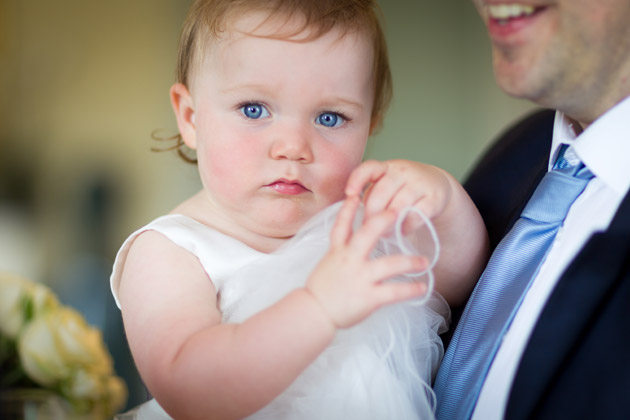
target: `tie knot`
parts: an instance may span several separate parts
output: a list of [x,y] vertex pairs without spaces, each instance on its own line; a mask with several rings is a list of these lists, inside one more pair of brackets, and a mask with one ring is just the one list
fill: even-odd
[[559,223],[563,221],[569,209],[577,197],[582,193],[589,181],[593,176],[591,172],[580,161],[577,165],[560,167],[557,164],[555,169],[548,172],[543,178],[523,211],[522,216],[536,221],[551,223]]
[[553,169],[564,169],[573,166],[566,157],[565,154],[569,147],[567,144],[562,144],[559,149],[559,150]]
[[[565,169],[572,166],[569,161],[563,156],[559,156],[553,168],[554,170],[558,170]],[[577,166],[575,165],[574,165],[573,166]]]
[[581,178],[589,179],[593,176],[590,172],[574,153],[570,153],[572,157],[567,158],[567,152],[573,149],[567,144],[561,144],[557,157],[553,167],[553,171],[560,171],[572,176],[575,176]]

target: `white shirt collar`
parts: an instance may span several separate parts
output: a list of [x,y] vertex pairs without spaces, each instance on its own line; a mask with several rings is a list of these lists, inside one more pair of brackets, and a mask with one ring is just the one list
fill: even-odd
[[600,117],[577,137],[572,126],[573,121],[560,112],[556,112],[550,156],[550,169],[555,161],[559,148],[563,143],[571,146],[564,155],[570,162],[580,160],[589,168],[592,173],[621,196],[625,196],[630,187],[630,97],[627,97]]

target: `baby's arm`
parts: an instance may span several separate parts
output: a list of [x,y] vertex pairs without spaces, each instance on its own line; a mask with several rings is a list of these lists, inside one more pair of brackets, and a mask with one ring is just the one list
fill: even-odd
[[447,172],[437,167],[417,162],[402,160],[382,161],[366,161],[352,173],[347,183],[346,192],[347,196],[359,196],[366,188],[364,197],[367,219],[385,209],[391,209],[397,212],[408,206],[415,206],[431,219],[437,231],[441,246],[440,257],[434,269],[436,281],[436,289],[452,307],[462,304],[469,295],[487,260],[488,254],[488,239],[484,223],[471,199],[457,180]]
[[127,336],[134,358],[145,384],[163,407],[176,419],[242,418],[260,409],[278,395],[321,353],[334,337],[337,328],[349,326],[359,321],[382,305],[421,295],[425,292],[421,285],[410,283],[379,283],[380,280],[426,267],[426,260],[407,257],[387,257],[382,261],[371,261],[368,257],[370,247],[395,219],[393,211],[377,215],[353,236],[350,225],[359,200],[348,200],[341,210],[333,231],[331,249],[309,278],[307,287],[296,290],[274,305],[240,324],[223,324],[217,306],[216,291],[195,257],[158,233],[149,231],[139,236],[131,247],[123,273],[119,293]]

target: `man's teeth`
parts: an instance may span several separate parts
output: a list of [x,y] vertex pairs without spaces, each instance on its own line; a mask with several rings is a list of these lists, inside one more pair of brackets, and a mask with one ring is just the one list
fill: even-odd
[[524,16],[528,16],[533,14],[536,9],[532,6],[528,5],[512,4],[501,4],[497,5],[488,5],[487,7],[489,14],[491,18],[503,20],[513,18]]

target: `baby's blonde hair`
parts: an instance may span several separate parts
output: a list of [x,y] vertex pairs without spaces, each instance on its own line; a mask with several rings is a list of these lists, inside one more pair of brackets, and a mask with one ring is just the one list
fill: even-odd
[[[371,0],[195,0],[189,10],[184,23],[180,39],[177,61],[177,82],[190,88],[190,76],[201,61],[208,44],[218,39],[232,21],[252,12],[266,13],[269,19],[278,16],[290,18],[298,17],[304,24],[286,31],[282,28],[267,37],[285,39],[300,35],[308,28],[308,35],[303,41],[316,39],[334,29],[347,33],[363,32],[367,35],[373,46],[374,100],[371,116],[371,125],[373,129],[380,127],[384,115],[392,97],[392,82],[385,37],[381,26],[380,11],[375,1]],[[181,156],[188,161],[195,161],[178,149]],[[183,143],[179,137],[177,148]]]

